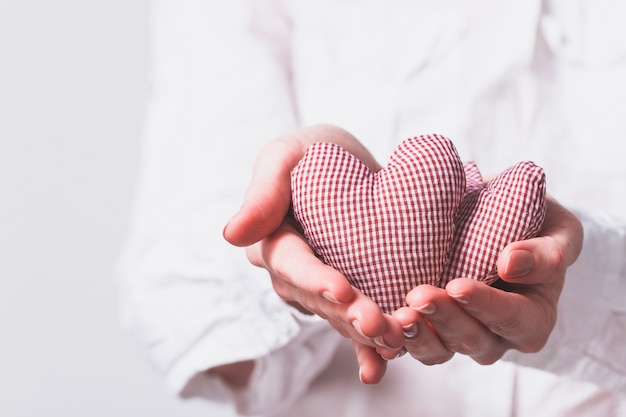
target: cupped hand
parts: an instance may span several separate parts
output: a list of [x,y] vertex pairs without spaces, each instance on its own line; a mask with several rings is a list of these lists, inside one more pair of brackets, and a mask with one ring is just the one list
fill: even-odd
[[341,146],[356,156],[374,171],[381,169],[370,153],[349,133],[335,126],[321,125],[302,129],[268,143],[262,150],[255,164],[252,180],[246,193],[241,209],[229,222],[224,230],[224,238],[234,245],[245,246],[248,258],[254,265],[264,268],[269,272],[274,289],[282,299],[304,312],[314,313],[327,320],[341,335],[353,340],[360,367],[360,379],[366,383],[377,383],[384,375],[386,363],[375,349],[380,349],[390,356],[395,356],[405,343],[399,323],[390,316],[382,313],[377,304],[351,285],[343,275],[317,258],[302,235],[296,222],[288,216],[291,199],[291,186],[290,173],[304,155],[309,145],[315,142],[331,142]]
[[[400,320],[402,327],[417,322],[417,334],[408,340],[406,347],[413,357],[425,363],[436,363],[446,360],[455,352],[465,354],[482,364],[495,363],[509,348],[525,352],[536,352],[544,346],[556,322],[558,300],[564,284],[566,270],[577,258],[582,248],[583,230],[580,221],[552,198],[548,196],[546,220],[540,234],[537,238],[511,243],[499,255],[497,267],[501,279],[493,287],[471,279],[461,278],[450,281],[444,289],[427,286],[418,286],[407,295],[407,303],[419,315]],[[425,349],[420,339],[425,335],[431,341],[431,331],[436,332],[441,344]]]
[[233,216],[224,229],[223,233],[226,240],[236,246],[246,247],[267,237],[278,228],[287,214],[291,204],[291,172],[302,158],[310,145],[316,142],[328,142],[337,144],[356,156],[371,170],[376,171],[381,168],[369,151],[353,136],[343,129],[330,125],[316,125],[297,130],[279,138],[272,140],[263,147],[255,162],[251,181],[245,194],[243,203],[238,213]]

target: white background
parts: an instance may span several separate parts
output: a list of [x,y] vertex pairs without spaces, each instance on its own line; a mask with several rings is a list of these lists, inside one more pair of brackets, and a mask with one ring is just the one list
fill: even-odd
[[136,342],[119,328],[116,286],[112,271],[125,235],[136,180],[140,141],[146,102],[149,94],[149,41],[150,5],[148,1],[22,0],[0,0],[0,416],[27,416],[197,416],[210,414],[202,402],[179,402],[167,391]]

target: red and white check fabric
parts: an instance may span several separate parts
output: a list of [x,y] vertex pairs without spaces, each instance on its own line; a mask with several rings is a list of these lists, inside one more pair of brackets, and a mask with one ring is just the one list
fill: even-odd
[[[294,216],[303,228],[305,236],[316,253],[328,264],[342,272],[350,282],[379,304],[384,312],[392,312],[405,304],[405,295],[419,284],[443,285],[453,276],[461,271],[476,272],[475,279],[483,279],[482,271],[492,272],[494,263],[492,253],[514,232],[532,222],[532,218],[518,219],[518,215],[532,216],[535,212],[524,207],[508,209],[511,198],[543,206],[543,199],[537,202],[536,196],[520,197],[526,188],[518,184],[528,179],[516,170],[507,180],[485,187],[475,165],[469,164],[464,167],[451,141],[439,135],[427,135],[405,140],[393,153],[387,167],[375,173],[370,170],[355,157],[337,145],[326,143],[313,144],[292,173],[292,195]],[[485,204],[476,208],[475,203]],[[507,233],[501,232],[505,225]]]
[[455,222],[455,231],[448,262],[444,268],[439,284],[442,288],[449,281],[458,277],[470,278],[490,283],[498,279],[496,263],[499,254],[510,242],[531,238],[539,232],[545,218],[545,175],[543,169],[529,161],[523,161],[509,168],[484,186],[478,180],[480,174],[474,162],[465,165],[467,177],[467,191],[459,208]]

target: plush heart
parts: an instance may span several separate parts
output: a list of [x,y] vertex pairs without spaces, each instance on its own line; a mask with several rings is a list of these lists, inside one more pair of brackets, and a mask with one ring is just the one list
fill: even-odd
[[405,140],[398,146],[384,169],[374,173],[354,156],[337,145],[326,143],[313,144],[292,173],[293,212],[313,250],[328,264],[342,272],[350,282],[379,304],[384,311],[389,313],[404,305],[406,294],[417,285],[428,284],[443,287],[451,279],[461,276],[491,282],[498,278],[495,263],[500,251],[510,242],[531,237],[539,231],[545,215],[545,178],[542,169],[530,162],[523,162],[510,168],[485,186],[475,163],[463,165],[452,142],[443,136],[427,135]]

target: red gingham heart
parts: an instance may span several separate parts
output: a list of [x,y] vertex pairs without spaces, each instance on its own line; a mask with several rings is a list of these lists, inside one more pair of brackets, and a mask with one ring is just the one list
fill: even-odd
[[[495,219],[518,224],[519,209],[510,210],[501,216],[500,205],[510,203],[507,198],[535,201],[534,195],[521,198],[518,190],[499,198],[503,190],[508,190],[511,183],[502,181],[491,187],[483,187],[479,171],[471,164],[464,167],[451,141],[439,135],[429,135],[408,139],[401,143],[391,157],[387,167],[375,173],[370,170],[355,157],[337,145],[326,143],[313,144],[292,173],[292,194],[294,215],[314,251],[327,263],[343,273],[351,283],[379,304],[382,310],[389,313],[404,305],[406,294],[419,284],[444,285],[455,274],[466,271],[465,264],[474,265],[469,270],[475,279],[492,280],[494,250],[517,238],[518,226],[503,233],[497,224],[484,234],[480,232]],[[526,181],[525,177],[513,176],[513,184]],[[476,250],[476,245],[489,247],[487,251]],[[520,212],[530,214],[523,206]],[[543,207],[543,200],[536,205]],[[521,230],[527,222],[522,221]]]
[[539,232],[545,218],[545,196],[546,190],[544,170],[528,160],[516,164],[503,172],[485,186],[476,165],[472,162],[465,164],[467,183],[466,193],[459,208],[455,222],[455,232],[448,260],[438,285],[443,288],[447,282],[458,277],[470,278],[490,283],[498,279],[496,263],[499,254],[510,242],[531,238]]

